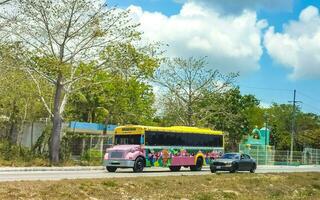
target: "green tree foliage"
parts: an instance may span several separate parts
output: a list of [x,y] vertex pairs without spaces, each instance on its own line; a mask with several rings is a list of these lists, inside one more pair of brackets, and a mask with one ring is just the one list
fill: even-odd
[[173,123],[178,124],[192,126],[199,124],[197,120],[203,115],[203,111],[198,109],[198,104],[202,101],[206,99],[205,92],[214,93],[222,91],[231,85],[234,80],[238,75],[233,73],[226,75],[221,74],[218,70],[214,70],[207,66],[205,58],[196,59],[192,57],[187,59],[179,58],[169,59],[165,62],[163,67],[158,70],[154,81],[168,92],[163,96],[164,107],[164,111],[170,120],[174,120]]
[[296,138],[295,136],[296,140],[297,149],[301,150],[305,147],[313,148],[317,148],[320,149],[320,116],[312,113],[300,113],[297,117]]
[[18,136],[24,123],[29,122],[43,118],[48,116],[41,102],[36,89],[33,84],[28,78],[26,74],[17,69],[17,66],[23,64],[14,59],[15,56],[20,46],[14,45],[3,45],[0,49],[0,83],[1,81],[0,90],[0,114],[4,132],[6,133],[5,137],[8,138],[11,144],[16,144]]
[[[252,119],[252,111],[259,109],[258,107],[259,101],[252,95],[241,95],[239,88],[229,88],[222,92],[208,91],[203,90],[202,97],[200,101],[194,106],[199,114],[200,115],[194,118],[197,123],[196,126],[205,127],[209,127],[218,130],[223,130],[226,134],[226,148],[230,150],[237,151],[237,144],[239,143],[243,136],[247,134],[253,126],[250,123],[254,123]],[[163,118],[158,121],[163,125],[172,125],[171,123],[179,117],[178,113],[182,111],[179,104],[174,104],[174,99],[169,104],[164,105],[167,106]]]
[[[292,128],[293,113],[292,104],[278,104],[274,103],[268,108],[255,107],[249,111],[249,125],[252,130],[255,125],[261,127],[267,122],[268,126],[271,130],[272,137],[271,144],[275,146],[276,149],[285,150],[290,149]],[[294,150],[303,150],[304,147],[319,148],[320,147],[319,142],[319,134],[320,120],[318,115],[310,113],[306,113],[302,112],[298,107],[296,110],[295,122],[294,131],[295,129],[294,142]]]
[[[112,57],[114,66],[108,70],[100,72],[90,80],[85,80],[80,84],[88,86],[85,88],[81,88],[78,92],[71,96],[71,103],[69,107],[67,116],[71,119],[79,119],[82,121],[121,124],[150,124],[152,120],[155,111],[152,107],[154,102],[154,96],[152,90],[152,86],[148,85],[148,80],[152,77],[155,70],[159,65],[159,60],[154,55],[156,50],[156,46],[147,46],[136,48],[130,44],[125,44],[116,47],[112,46],[108,47],[101,56],[104,57]],[[90,66],[86,65],[83,70],[91,70]]]
[[[292,120],[293,112],[292,105],[288,104],[274,104],[266,110],[270,116],[271,129],[273,134],[274,140],[274,144],[277,149],[289,149],[291,142],[292,124]],[[309,113],[304,113],[298,108],[297,110],[296,108],[295,124],[294,128],[295,132],[294,139],[294,146],[295,150],[301,150],[305,147],[319,148],[319,133],[320,123],[319,116]]]
[[238,149],[237,145],[245,134],[250,130],[250,116],[252,111],[259,105],[259,101],[252,95],[241,95],[239,88],[232,88],[224,92],[216,94],[207,93],[209,102],[205,100],[205,102],[201,104],[207,108],[204,109],[209,111],[204,115],[203,120],[206,125],[215,129],[225,131],[227,134],[226,141],[227,139],[227,148],[231,149],[234,151]]
[[[128,43],[140,39],[140,33],[136,31],[136,24],[133,24],[128,16],[128,11],[116,9],[110,9],[103,3],[91,0],[73,0],[57,1],[45,0],[41,1],[27,0],[13,0],[9,2],[15,8],[3,14],[5,19],[15,19],[2,29],[2,33],[7,35],[8,33],[12,36],[4,39],[13,40],[22,44],[26,49],[20,52],[20,57],[24,62],[24,67],[21,68],[34,82],[37,86],[39,94],[43,94],[41,85],[41,81],[45,81],[54,87],[53,108],[50,107],[49,103],[42,98],[43,103],[53,120],[53,126],[50,149],[51,147],[50,155],[53,163],[59,163],[60,136],[64,112],[70,95],[76,91],[76,87],[81,80],[92,78],[98,71],[113,67],[113,57],[99,57],[106,47],[123,43]],[[90,64],[94,64],[94,70],[90,71],[81,71],[81,63]]]
[[154,111],[152,107],[154,100],[154,96],[152,92],[152,87],[134,78],[127,80],[120,76],[111,76],[105,72],[96,77],[92,82],[105,80],[106,83],[83,89],[70,97],[70,104],[67,109],[67,115],[69,119],[76,120],[105,123],[106,122],[116,124],[149,124],[153,117]]
[[[270,108],[266,109],[267,114],[268,112],[269,120],[269,125],[271,129],[275,147],[278,149],[290,149],[291,128],[292,126],[292,106],[288,104],[273,104]],[[297,112],[301,112],[298,109]]]

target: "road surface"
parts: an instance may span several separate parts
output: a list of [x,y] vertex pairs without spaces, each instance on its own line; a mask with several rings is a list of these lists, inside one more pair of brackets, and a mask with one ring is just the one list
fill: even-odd
[[[109,173],[104,170],[83,170],[75,171],[77,170],[67,171],[12,171],[0,172],[0,182],[9,181],[35,180],[51,180],[74,179],[82,179],[105,178],[112,178],[135,177],[146,177],[165,176],[196,175],[207,175],[211,173],[208,167],[204,167],[201,172],[192,172],[188,169],[183,169],[179,172],[170,172],[170,170],[166,168],[146,168],[143,173],[133,173],[131,169],[118,169],[116,173]],[[297,167],[293,166],[259,166],[255,173],[277,173],[308,172],[320,172],[320,166],[301,166]],[[226,172],[217,172],[220,173],[228,173]],[[246,172],[240,172],[243,173],[248,173]]]

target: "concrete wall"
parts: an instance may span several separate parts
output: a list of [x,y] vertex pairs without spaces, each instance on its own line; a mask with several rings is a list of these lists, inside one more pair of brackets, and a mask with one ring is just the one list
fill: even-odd
[[[26,123],[23,128],[22,134],[19,136],[18,137],[18,143],[26,147],[31,147],[36,143],[38,139],[42,134],[48,124],[44,122],[35,122],[31,123]],[[67,123],[63,123],[62,128],[63,126],[63,129],[67,128],[69,124]]]
[[[63,123],[63,130],[66,132],[74,132],[84,134],[102,135],[103,134],[112,135],[116,126],[117,125],[109,125],[108,124],[107,129],[104,124],[91,123],[77,122],[71,122],[69,123]],[[26,147],[30,147],[35,144],[45,129],[47,125],[47,123],[43,122],[36,122],[32,123],[26,123],[23,128],[22,134],[18,137],[18,141],[21,145]],[[61,134],[62,138],[63,134]]]
[[41,135],[46,126],[45,123],[37,122],[33,122],[35,123],[29,123],[25,124],[23,128],[22,135],[19,136],[19,143],[23,146],[30,147],[34,144],[35,144],[37,140]]

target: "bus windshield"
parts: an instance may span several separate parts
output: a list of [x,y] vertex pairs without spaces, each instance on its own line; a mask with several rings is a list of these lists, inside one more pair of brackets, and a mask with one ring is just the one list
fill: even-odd
[[140,144],[141,140],[141,135],[115,135],[115,145],[126,144]]

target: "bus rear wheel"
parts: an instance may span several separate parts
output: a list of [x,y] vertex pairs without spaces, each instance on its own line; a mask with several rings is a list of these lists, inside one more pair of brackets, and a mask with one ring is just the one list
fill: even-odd
[[133,169],[134,172],[142,172],[144,168],[145,164],[144,159],[142,157],[138,157],[135,161]]
[[181,167],[182,166],[169,166],[169,169],[173,172],[175,172],[180,171]]
[[108,172],[114,172],[118,169],[115,167],[107,166],[106,168]]
[[196,165],[192,166],[190,166],[190,170],[193,171],[201,171],[203,163],[203,161],[202,157],[198,157],[196,163]]

